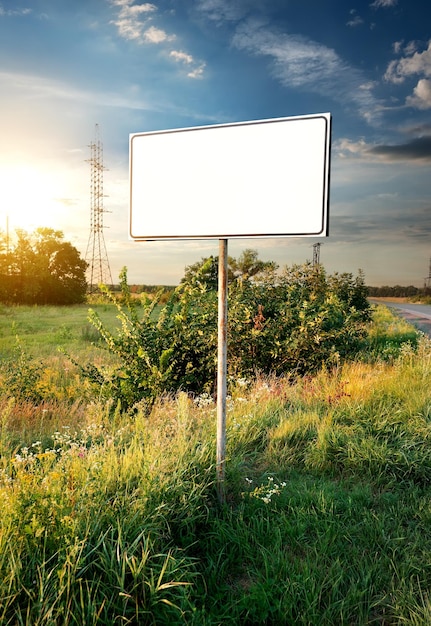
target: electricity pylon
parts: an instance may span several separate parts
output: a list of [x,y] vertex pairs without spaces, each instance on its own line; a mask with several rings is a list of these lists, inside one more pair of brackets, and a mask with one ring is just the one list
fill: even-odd
[[105,169],[103,162],[103,145],[100,139],[98,123],[96,125],[95,140],[89,144],[90,152],[90,157],[89,161],[91,169],[90,200],[90,231],[86,254],[85,258],[88,264],[88,287],[90,294],[97,290],[100,284],[111,285],[113,284],[107,251],[103,233],[104,227],[103,221],[105,211],[103,201],[104,196],[103,191],[103,173]]
[[431,259],[430,257],[429,266],[429,272],[427,277],[425,277],[424,281],[424,286],[425,290],[426,290],[430,289],[431,285]]
[[320,248],[322,244],[320,243],[317,243],[313,244],[313,266],[317,266],[320,265]]

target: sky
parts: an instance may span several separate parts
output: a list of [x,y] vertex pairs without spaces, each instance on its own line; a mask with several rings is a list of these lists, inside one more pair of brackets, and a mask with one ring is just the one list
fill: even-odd
[[19,228],[30,232],[39,226],[58,229],[86,258],[90,232],[90,144],[98,139],[103,144],[104,240],[114,283],[123,267],[127,267],[129,283],[177,285],[187,266],[218,251],[218,240],[136,242],[129,239],[129,135],[135,133],[327,113],[332,115],[329,236],[317,238],[231,239],[228,252],[237,258],[246,247],[257,250],[262,260],[276,261],[281,267],[312,260],[314,243],[320,243],[320,261],[329,273],[364,273],[366,285],[423,285],[430,272],[431,240],[431,4],[422,0],[154,0],[0,0],[0,230],[12,234]]

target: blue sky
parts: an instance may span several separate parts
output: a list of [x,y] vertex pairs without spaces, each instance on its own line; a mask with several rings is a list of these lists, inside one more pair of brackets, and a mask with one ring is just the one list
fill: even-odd
[[113,278],[127,265],[130,282],[176,284],[184,274],[184,266],[218,251],[218,241],[133,242],[128,239],[128,167],[129,133],[329,112],[333,119],[330,221],[330,237],[323,239],[296,238],[230,241],[229,253],[237,257],[244,248],[256,248],[263,260],[276,260],[281,266],[311,260],[313,243],[322,242],[321,261],[330,273],[364,271],[367,284],[423,284],[431,254],[431,6],[421,0],[233,0],[168,0],[149,2],[119,0],[0,0],[0,230],[46,226],[58,229],[85,255],[90,227],[90,142],[94,140],[97,123],[104,149],[105,237]]

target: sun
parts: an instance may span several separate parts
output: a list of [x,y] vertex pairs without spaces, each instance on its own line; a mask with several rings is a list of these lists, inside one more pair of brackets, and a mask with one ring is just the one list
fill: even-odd
[[11,230],[23,229],[30,232],[39,227],[50,227],[54,228],[58,220],[59,201],[55,199],[61,197],[60,182],[54,173],[48,172],[26,164],[18,165],[2,166],[0,170],[0,230],[5,230],[7,224]]

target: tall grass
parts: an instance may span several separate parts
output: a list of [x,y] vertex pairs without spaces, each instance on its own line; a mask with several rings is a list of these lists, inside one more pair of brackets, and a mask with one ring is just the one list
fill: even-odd
[[[431,459],[430,342],[407,327],[401,342],[399,322],[379,306],[363,359],[296,380],[290,377],[235,381],[229,393],[227,424],[226,506],[220,508],[214,483],[216,408],[210,396],[190,397],[185,393],[159,399],[148,418],[139,408],[133,417],[88,395],[79,402],[73,392],[67,399],[58,390],[50,401],[39,405],[3,396],[0,407],[0,625],[133,624],[247,625],[430,624],[431,538]],[[57,385],[54,374],[49,385]]]

